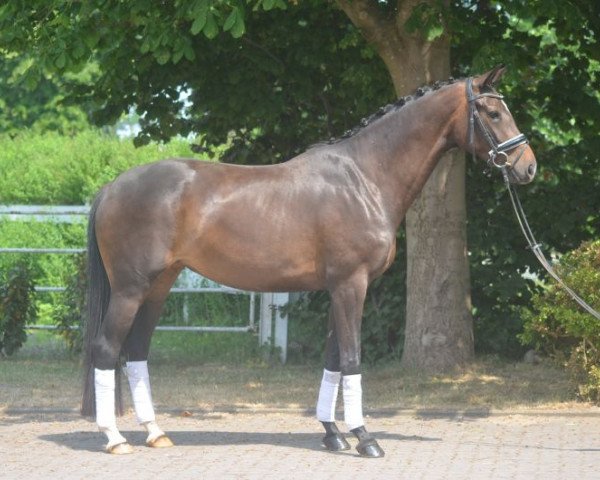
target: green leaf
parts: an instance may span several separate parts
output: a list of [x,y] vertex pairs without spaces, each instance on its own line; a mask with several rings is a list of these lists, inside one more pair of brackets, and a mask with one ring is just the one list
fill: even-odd
[[218,26],[215,19],[213,14],[209,12],[208,16],[207,14],[206,24],[203,30],[203,32],[208,39],[212,39],[216,37],[219,31]]
[[147,53],[150,49],[150,41],[149,37],[145,37],[140,48],[140,52],[143,54]]
[[430,25],[426,33],[426,37],[429,42],[430,40],[430,42],[443,35],[444,31],[444,28],[442,24],[433,24],[435,25]]
[[196,57],[195,53],[192,47],[189,44],[184,47],[183,52],[186,59],[190,61],[194,61]]
[[164,65],[165,64],[170,60],[171,56],[170,52],[166,49],[162,49],[157,52],[156,51],[155,57],[157,61],[160,65]]
[[277,0],[263,0],[262,4],[265,11],[268,11],[274,8],[276,1]]
[[59,56],[56,59],[54,63],[55,63],[56,67],[57,67],[60,69],[64,68],[66,64],[67,60],[67,56],[65,52],[61,52]]
[[84,34],[83,39],[84,43],[88,46],[88,48],[92,49],[98,44],[99,40],[99,33],[93,30],[89,30]]
[[238,9],[236,6],[231,12],[227,18],[223,26],[223,30],[225,31],[229,31],[236,24],[238,17]]
[[205,15],[201,17],[196,17],[196,18],[193,23],[191,29],[191,33],[194,35],[198,34],[204,27],[206,23],[207,19],[206,15]]
[[172,53],[172,60],[173,64],[177,64],[180,61],[184,54],[184,49],[182,48]]
[[191,28],[191,34],[196,35],[204,29],[207,23],[209,11],[209,7],[208,0],[200,0],[197,5],[194,11],[194,16],[195,18]]
[[236,22],[232,28],[230,32],[233,38],[240,38],[245,32],[245,23],[242,17],[238,15],[238,18]]

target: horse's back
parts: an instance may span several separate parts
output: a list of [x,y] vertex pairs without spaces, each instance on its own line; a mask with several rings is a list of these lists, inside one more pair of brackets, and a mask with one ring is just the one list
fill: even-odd
[[176,263],[189,267],[221,283],[258,290],[277,287],[270,279],[275,273],[280,278],[311,277],[309,282],[314,282],[315,260],[315,209],[292,194],[300,188],[293,184],[299,182],[285,164],[266,167],[254,167],[206,162],[188,159],[169,159],[133,168],[122,174],[104,189],[102,201],[97,211],[96,228],[103,258],[108,265],[115,265],[116,277],[122,272],[123,283],[128,283],[132,274],[150,277]]
[[103,257],[113,261],[125,263],[123,270],[149,276],[176,263],[192,268],[205,276],[221,283],[249,290],[305,290],[325,288],[331,276],[345,276],[377,251],[382,258],[365,267],[370,271],[379,270],[392,247],[393,236],[388,235],[385,219],[376,220],[361,179],[353,163],[335,152],[312,151],[288,162],[269,166],[243,166],[182,159],[172,159],[137,167],[123,174],[107,187],[97,220],[97,230],[102,235]]

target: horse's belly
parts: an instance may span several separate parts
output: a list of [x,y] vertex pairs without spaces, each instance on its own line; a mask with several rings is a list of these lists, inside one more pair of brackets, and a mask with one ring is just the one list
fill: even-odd
[[203,239],[197,242],[195,246],[186,256],[184,264],[206,277],[219,283],[244,290],[257,291],[301,291],[323,289],[324,285],[319,270],[314,249],[296,242],[288,242],[284,245],[276,244],[266,238],[264,242],[258,243],[240,238]]

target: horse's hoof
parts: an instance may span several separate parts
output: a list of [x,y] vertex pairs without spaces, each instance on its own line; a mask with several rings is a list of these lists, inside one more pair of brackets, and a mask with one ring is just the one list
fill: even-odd
[[147,446],[154,448],[168,448],[174,446],[173,442],[171,440],[168,436],[163,434],[153,439],[146,442]]
[[383,450],[379,445],[376,440],[372,439],[367,439],[360,442],[359,443],[356,448],[360,456],[370,458],[377,458],[384,457],[385,454]]
[[322,443],[325,448],[330,451],[340,451],[349,450],[350,446],[344,437],[340,434],[333,434],[335,435],[330,435],[323,437]]
[[134,452],[134,450],[132,446],[128,443],[127,442],[123,442],[109,447],[106,449],[108,453],[116,455],[121,455],[130,454]]

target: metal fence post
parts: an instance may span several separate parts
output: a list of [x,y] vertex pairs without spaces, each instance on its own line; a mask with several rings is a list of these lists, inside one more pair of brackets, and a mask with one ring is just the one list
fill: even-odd
[[287,359],[288,315],[283,315],[280,308],[289,302],[289,293],[261,293],[261,299],[260,312],[259,339],[260,345],[263,346],[279,348],[279,357],[281,362],[285,363]]
[[273,293],[260,293],[260,307],[259,330],[259,342],[260,346],[270,346],[272,343],[272,324],[273,310],[272,312],[273,297]]
[[287,359],[287,349],[288,327],[288,319],[287,314],[282,314],[281,307],[285,306],[289,301],[289,293],[275,293],[273,296],[273,303],[275,311],[275,347],[280,348],[280,359],[283,364],[285,364]]

